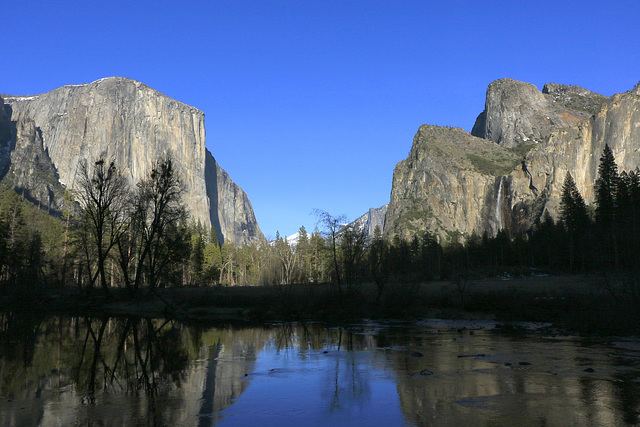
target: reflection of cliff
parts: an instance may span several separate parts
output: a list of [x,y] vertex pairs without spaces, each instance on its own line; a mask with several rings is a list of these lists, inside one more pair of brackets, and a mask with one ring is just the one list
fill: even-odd
[[279,325],[266,328],[222,329],[192,328],[173,321],[138,319],[31,319],[0,313],[0,425],[210,425],[241,420],[247,423],[269,417],[274,426],[285,419],[291,424],[330,425],[351,420],[372,425],[399,425],[403,420],[412,425],[635,425],[640,421],[640,391],[637,386],[640,346],[633,338],[616,349],[597,343],[566,339],[547,340],[536,337],[507,337],[484,331],[435,331],[403,325],[389,326],[360,324],[350,329],[308,325]]
[[56,318],[37,320],[2,313],[0,320],[0,425],[61,425],[88,424],[125,425],[196,425],[205,406],[202,402],[209,402],[209,426],[211,412],[216,413],[227,408],[249,385],[243,374],[251,371],[257,352],[264,343],[263,332],[259,330],[238,331],[210,329],[204,332],[173,322],[132,319],[80,319]]
[[219,342],[208,349],[209,354],[204,381],[201,402],[199,410],[199,426],[212,426],[215,419],[220,419],[220,412],[230,406],[245,390],[249,384],[247,375],[252,372],[258,353],[264,345],[265,339],[265,333],[257,328],[239,331],[227,330],[222,333]]
[[421,357],[412,357],[406,352],[389,353],[391,365],[395,367],[397,378],[397,389],[404,415],[414,425],[441,425],[451,423],[459,425],[476,425],[484,423],[506,425],[622,425],[621,414],[611,409],[617,406],[615,395],[616,386],[598,376],[589,376],[583,372],[585,363],[606,364],[610,361],[585,357],[584,349],[574,343],[530,343],[523,339],[515,340],[486,333],[473,336],[455,334],[428,337],[412,344],[427,349]]

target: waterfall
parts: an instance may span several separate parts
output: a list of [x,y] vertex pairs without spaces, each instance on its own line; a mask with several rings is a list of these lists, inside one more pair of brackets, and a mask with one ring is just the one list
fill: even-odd
[[497,227],[496,232],[503,229],[503,223],[502,200],[503,177],[502,175],[499,179],[499,184],[497,196],[496,201],[495,216],[497,223]]

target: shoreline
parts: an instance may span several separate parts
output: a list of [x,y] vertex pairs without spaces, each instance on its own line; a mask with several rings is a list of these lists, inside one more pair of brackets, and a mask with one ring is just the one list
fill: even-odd
[[620,301],[604,284],[607,278],[600,275],[541,275],[521,278],[493,278],[470,281],[460,284],[448,281],[434,281],[417,284],[389,284],[380,298],[374,284],[344,285],[339,293],[333,284],[262,286],[165,288],[152,291],[141,289],[133,298],[125,288],[111,289],[107,298],[101,289],[82,290],[77,288],[0,289],[0,310],[25,312],[37,315],[52,315],[106,317],[133,317],[173,319],[188,323],[204,324],[224,322],[255,323],[278,321],[310,321],[341,322],[365,319],[386,319],[417,320],[430,318],[511,322],[545,322],[560,328],[588,334],[630,334],[640,332],[640,312],[631,301]]

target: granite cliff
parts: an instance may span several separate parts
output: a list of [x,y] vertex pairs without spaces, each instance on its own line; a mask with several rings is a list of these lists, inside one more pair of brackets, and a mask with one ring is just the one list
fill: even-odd
[[478,117],[470,134],[493,141],[505,147],[514,147],[519,145],[545,142],[556,129],[572,126],[596,113],[606,98],[601,95],[576,86],[569,86],[550,83],[545,85],[541,93],[534,85],[510,79],[500,79],[489,84],[486,95],[485,109]]
[[205,177],[207,184],[207,193],[210,203],[210,215],[211,226],[215,228],[217,235],[222,236],[237,245],[265,240],[263,235],[257,224],[251,204],[245,192],[231,180],[227,172],[222,169],[208,150],[205,159]]
[[600,158],[606,143],[611,147],[619,169],[629,171],[640,167],[640,85],[631,90],[622,94],[617,94],[606,100],[595,114],[573,126],[559,129],[553,132],[545,143],[537,146],[527,154],[524,160],[530,176],[524,176],[514,171],[510,177],[515,188],[523,192],[518,198],[527,197],[527,193],[521,189],[528,185],[522,181],[528,181],[537,191],[529,193],[528,198],[538,196],[552,216],[557,217],[561,188],[567,173],[571,173],[579,190],[587,203],[591,205],[595,200],[594,186]]
[[506,182],[503,177],[511,172],[521,161],[521,157],[516,150],[503,147],[490,141],[473,136],[461,129],[422,125],[416,135],[408,158],[397,165],[394,171],[391,195],[386,217],[384,231],[387,236],[399,235],[405,238],[428,230],[447,240],[458,234],[466,235],[476,231],[494,233],[506,225],[503,210],[507,196]]
[[378,208],[371,208],[364,214],[349,224],[357,230],[360,230],[364,232],[369,240],[373,240],[375,228],[378,226],[381,233],[384,228],[384,223],[388,206],[388,203]]
[[470,135],[461,129],[421,126],[415,138],[408,158],[397,165],[394,174],[390,203],[385,224],[385,234],[407,236],[429,230],[445,241],[474,233],[494,235],[501,229],[508,229],[514,235],[527,231],[546,211],[557,219],[561,188],[567,173],[571,173],[587,203],[594,202],[594,187],[599,159],[606,142],[610,145],[621,170],[631,170],[640,166],[640,87],[609,98],[576,86],[546,84],[541,92],[533,85],[505,78],[489,84],[485,109],[478,117]]
[[[0,132],[0,137],[8,132],[11,141],[2,154],[0,177],[15,189],[26,191],[33,200],[53,209],[59,208],[64,187],[74,188],[79,164],[82,160],[91,161],[103,156],[113,159],[119,169],[133,184],[146,177],[155,160],[168,155],[172,157],[178,177],[184,188],[183,198],[193,218],[206,226],[215,226],[221,241],[230,241],[237,245],[265,239],[259,229],[246,194],[229,179],[205,148],[204,114],[199,110],[168,97],[136,80],[112,77],[98,80],[90,84],[70,85],[36,96],[22,97],[7,97],[4,101],[4,116],[0,116],[0,128],[10,129]],[[217,208],[240,203],[242,209],[230,210]],[[218,177],[226,176],[221,187]]]

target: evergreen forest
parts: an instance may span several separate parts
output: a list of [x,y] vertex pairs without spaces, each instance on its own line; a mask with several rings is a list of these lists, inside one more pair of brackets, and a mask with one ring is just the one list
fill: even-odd
[[567,175],[562,188],[560,216],[556,221],[547,213],[525,234],[513,235],[505,228],[495,236],[477,235],[442,243],[428,231],[407,240],[398,238],[386,239],[378,227],[371,239],[340,216],[317,210],[317,228],[310,233],[301,226],[295,245],[277,234],[275,241],[237,247],[228,242],[221,245],[215,231],[191,220],[181,198],[181,186],[174,173],[171,159],[159,160],[147,178],[132,189],[111,161],[101,159],[81,166],[79,189],[65,193],[65,209],[61,216],[55,217],[23,198],[19,192],[3,187],[0,191],[0,280],[3,288],[10,291],[49,288],[67,288],[108,293],[113,289],[124,288],[134,295],[138,290],[175,287],[248,286],[284,286],[296,284],[328,284],[339,292],[356,290],[363,283],[373,284],[379,298],[400,286],[411,286],[434,280],[449,280],[463,287],[467,281],[499,276],[526,276],[547,274],[614,273],[625,276],[624,296],[640,301],[638,281],[640,267],[640,170],[619,172],[612,151],[607,144],[600,159],[593,207],[586,204],[571,175]]

